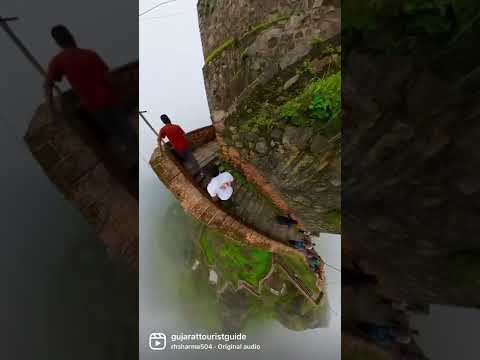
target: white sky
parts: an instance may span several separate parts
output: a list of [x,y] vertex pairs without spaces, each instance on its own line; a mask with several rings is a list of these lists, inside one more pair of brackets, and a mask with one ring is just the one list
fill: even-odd
[[[198,24],[196,6],[197,0],[179,0],[176,2],[164,5],[141,17],[139,22],[140,33],[140,109],[149,111],[146,116],[156,129],[162,126],[159,116],[164,113],[168,114],[172,121],[179,124],[187,131],[211,124],[204,86],[202,69],[204,61]],[[156,139],[147,126],[140,124],[140,153],[144,160],[148,160],[156,144]],[[140,0],[139,12],[142,12],[158,4],[159,0]]]

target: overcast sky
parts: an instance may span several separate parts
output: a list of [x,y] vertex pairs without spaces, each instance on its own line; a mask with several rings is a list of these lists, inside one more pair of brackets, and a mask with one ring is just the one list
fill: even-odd
[[[140,18],[140,109],[149,111],[147,116],[156,129],[162,126],[159,116],[164,113],[168,114],[173,121],[179,124],[187,131],[211,124],[204,86],[202,68],[204,63],[198,24],[196,6],[197,0],[178,0],[175,2],[162,6]],[[156,145],[156,139],[150,130],[141,123],[140,130],[140,152],[147,161]],[[155,0],[140,0],[140,13],[159,3]],[[147,174],[141,174],[144,179]],[[149,171],[148,166],[145,170]]]

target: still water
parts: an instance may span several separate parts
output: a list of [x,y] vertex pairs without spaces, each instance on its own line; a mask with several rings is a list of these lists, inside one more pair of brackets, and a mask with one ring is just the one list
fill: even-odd
[[[249,322],[243,332],[248,337],[245,343],[261,345],[262,350],[226,351],[219,352],[186,350],[165,351],[153,351],[149,349],[148,340],[151,332],[161,332],[167,334],[211,333],[216,329],[221,333],[217,320],[220,309],[207,285],[203,289],[192,293],[189,275],[191,271],[190,255],[193,251],[195,237],[197,237],[201,228],[190,216],[186,215],[173,197],[153,174],[144,161],[142,166],[140,196],[140,356],[141,360],[160,359],[245,359],[247,355],[255,359],[291,359],[296,357],[307,360],[314,359],[334,360],[340,358],[340,273],[327,267],[328,299],[329,304],[325,309],[325,317],[329,318],[324,328],[320,328],[297,332],[289,330],[274,320],[254,320]],[[331,265],[340,268],[340,236],[323,235],[316,240],[318,253]]]

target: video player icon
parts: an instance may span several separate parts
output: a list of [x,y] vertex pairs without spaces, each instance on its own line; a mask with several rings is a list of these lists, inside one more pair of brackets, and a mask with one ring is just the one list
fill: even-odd
[[166,347],[166,335],[163,333],[151,333],[149,337],[149,345],[150,349],[155,351],[160,350],[164,350]]

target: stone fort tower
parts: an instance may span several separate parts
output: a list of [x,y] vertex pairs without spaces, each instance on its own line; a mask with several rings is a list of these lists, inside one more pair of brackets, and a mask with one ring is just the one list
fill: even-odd
[[299,124],[282,119],[278,114],[290,103],[297,101],[312,85],[313,79],[322,79],[338,72],[340,68],[340,2],[335,0],[244,0],[240,1],[224,0],[200,0],[198,4],[199,22],[205,60],[204,75],[206,88],[212,119],[223,156],[237,168],[283,211],[293,214],[309,231],[340,233],[340,190],[341,180],[340,143],[341,139],[339,127],[325,132],[307,121]]

